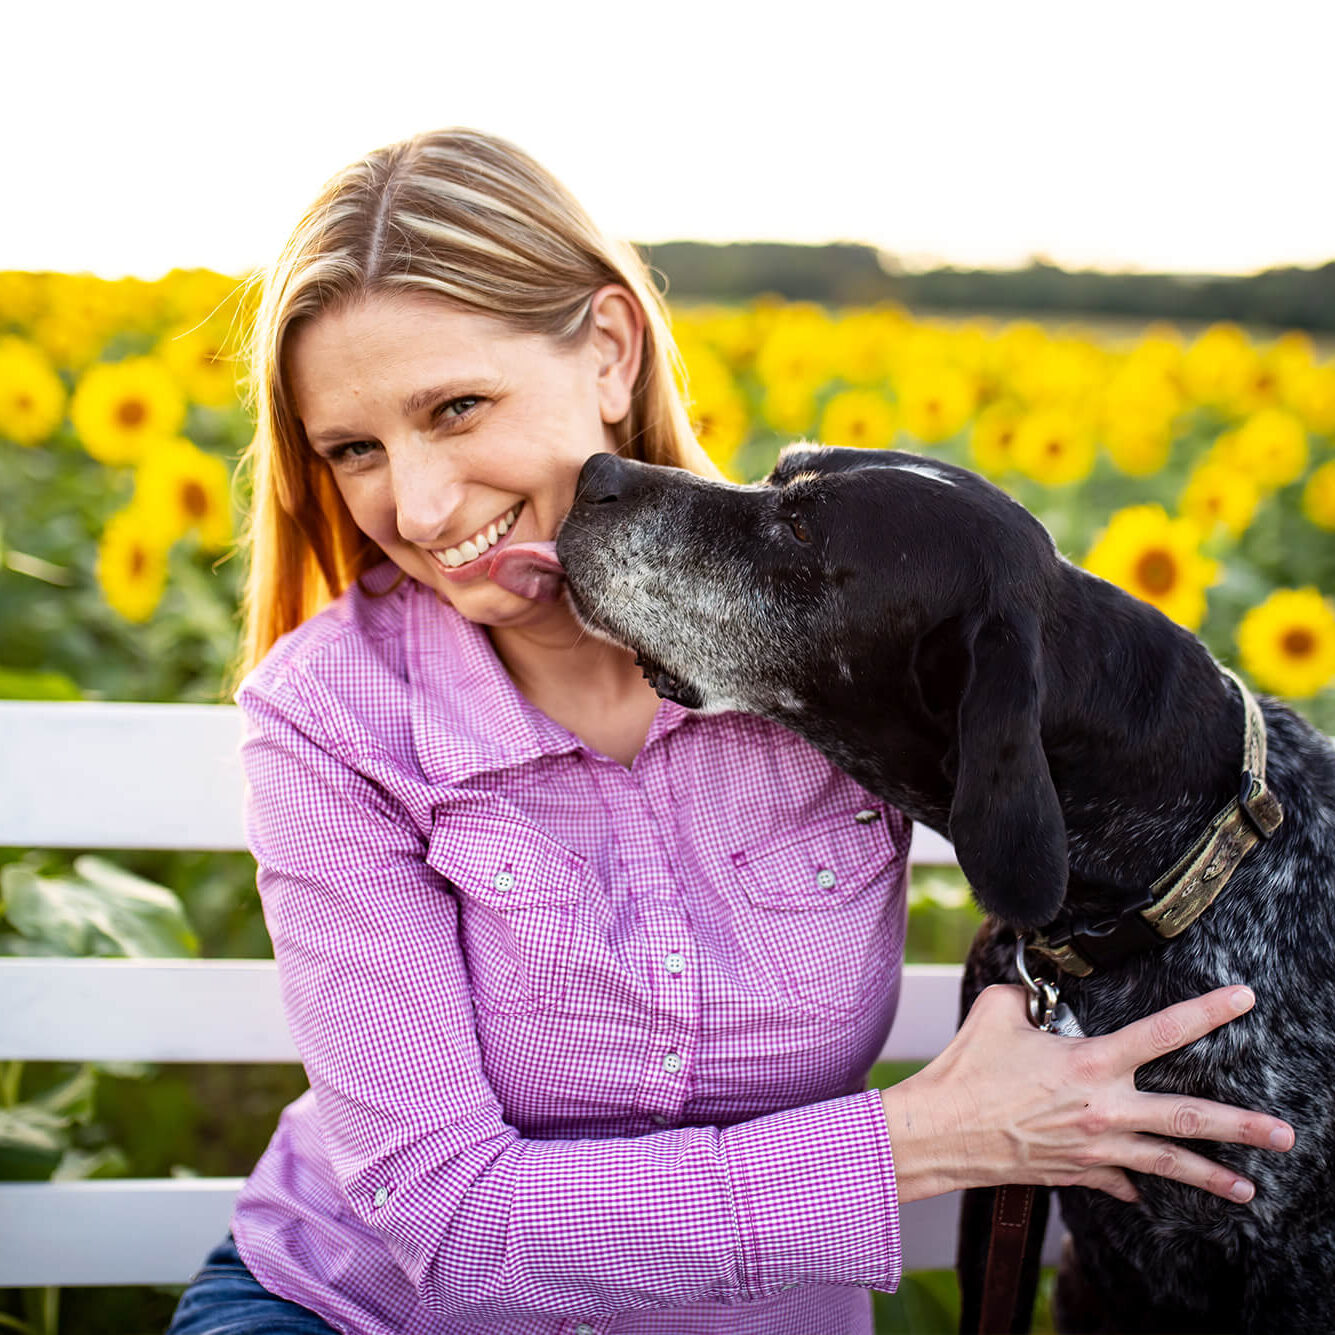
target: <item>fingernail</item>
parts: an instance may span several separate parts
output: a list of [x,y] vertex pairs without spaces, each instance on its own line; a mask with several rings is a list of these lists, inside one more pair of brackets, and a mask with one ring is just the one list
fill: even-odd
[[1250,1200],[1254,1193],[1254,1188],[1247,1182],[1240,1180],[1235,1182],[1230,1191],[1231,1196],[1236,1200],[1242,1202]]
[[1290,1128],[1277,1128],[1271,1131],[1269,1140],[1272,1147],[1283,1150],[1290,1148],[1294,1140],[1294,1134]]
[[1250,989],[1245,987],[1241,987],[1234,990],[1230,995],[1230,1003],[1235,1010],[1240,1013],[1245,1011],[1253,1005],[1255,998]]

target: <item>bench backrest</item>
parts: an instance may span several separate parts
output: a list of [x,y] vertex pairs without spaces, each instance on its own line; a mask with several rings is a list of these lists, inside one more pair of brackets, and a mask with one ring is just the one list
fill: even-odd
[[[244,850],[239,712],[232,706],[0,702],[0,846],[28,848]],[[0,1061],[298,1062],[286,1028],[273,960],[160,960],[0,958]],[[241,1178],[170,1178],[0,1184],[0,1286],[184,1283],[227,1230]],[[880,1059],[925,1061],[939,1052],[954,1033],[960,974],[959,965],[907,966],[896,1023]],[[906,1269],[953,1265],[957,1200],[947,1195],[905,1207],[902,1224]],[[911,855],[913,863],[953,864],[951,845],[930,830],[915,826]],[[1049,1229],[1049,1256],[1058,1235]]]

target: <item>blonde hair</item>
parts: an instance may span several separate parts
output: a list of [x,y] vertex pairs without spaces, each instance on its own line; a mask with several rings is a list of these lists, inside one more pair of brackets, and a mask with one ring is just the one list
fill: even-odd
[[326,468],[310,447],[294,408],[284,362],[286,340],[301,324],[369,295],[421,294],[458,308],[487,313],[515,332],[540,333],[567,344],[583,334],[594,291],[617,282],[634,294],[646,316],[643,354],[627,417],[614,426],[619,453],[645,462],[678,466],[713,478],[722,476],[696,440],[673,372],[685,379],[665,303],[643,259],[630,245],[604,237],[565,186],[512,143],[477,131],[453,128],[428,132],[374,151],[331,178],[298,224],[274,265],[254,276],[261,289],[246,351],[247,401],[256,429],[240,465],[251,486],[251,506],[241,544],[248,558],[238,679],[259,662],[278,638],[316,612],[385,555],[356,528]]

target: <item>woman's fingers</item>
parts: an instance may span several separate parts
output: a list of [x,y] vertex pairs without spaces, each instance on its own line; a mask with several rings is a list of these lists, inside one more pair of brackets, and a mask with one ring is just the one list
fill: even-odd
[[1130,1071],[1167,1053],[1184,1047],[1244,1013],[1254,1004],[1254,994],[1245,986],[1226,986],[1172,1005],[1134,1022],[1103,1037],[1101,1044],[1107,1046],[1112,1062],[1122,1070]]
[[1293,1128],[1281,1119],[1272,1116],[1206,1100],[1165,1093],[1136,1092],[1131,1118],[1137,1130],[1167,1136],[1243,1144],[1267,1149],[1286,1150],[1292,1148],[1296,1137]]
[[1141,1173],[1162,1177],[1200,1188],[1235,1203],[1249,1201],[1254,1194],[1254,1187],[1245,1177],[1180,1145],[1147,1134],[1110,1138],[1106,1143],[1106,1155],[1110,1161]]

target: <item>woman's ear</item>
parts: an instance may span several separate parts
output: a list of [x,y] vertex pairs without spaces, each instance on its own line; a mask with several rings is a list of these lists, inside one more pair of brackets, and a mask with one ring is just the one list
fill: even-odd
[[1036,618],[1028,612],[984,618],[968,640],[968,673],[958,711],[958,762],[949,829],[959,862],[982,907],[1018,930],[1043,925],[1052,920],[1065,898],[1068,868],[1064,819],[1042,745],[1040,723],[1042,684],[1041,642]]
[[592,347],[597,360],[597,388],[602,422],[611,424],[621,421],[630,410],[634,385],[640,369],[644,343],[645,318],[638,302],[626,288],[618,284],[610,284],[596,291],[591,300],[590,314]]

